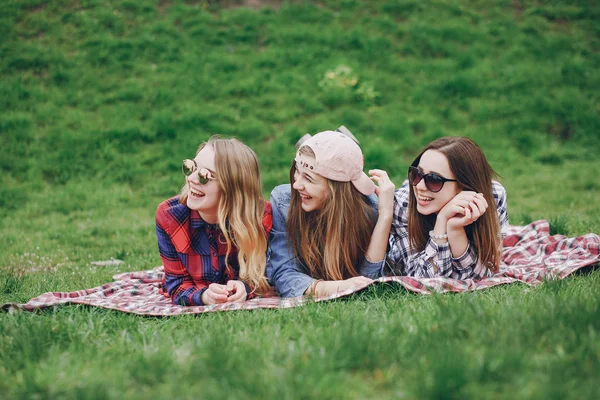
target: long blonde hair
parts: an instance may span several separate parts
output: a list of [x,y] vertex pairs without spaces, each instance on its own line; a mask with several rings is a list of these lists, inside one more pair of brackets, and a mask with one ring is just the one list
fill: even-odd
[[[227,244],[226,264],[233,246],[238,249],[239,277],[250,284],[253,289],[260,293],[266,293],[270,287],[265,276],[267,237],[262,222],[265,209],[265,202],[262,196],[262,186],[258,161],[255,152],[247,146],[235,138],[227,139],[215,135],[199,146],[196,155],[206,146],[210,146],[214,150],[215,156],[216,181],[222,191],[218,206],[218,224]],[[181,204],[186,204],[188,194],[188,187],[184,184],[179,200]]]
[[[468,239],[474,243],[479,262],[494,272],[498,271],[500,262],[501,242],[500,223],[498,217],[492,186],[492,179],[497,175],[487,161],[483,152],[479,146],[469,138],[463,137],[442,137],[428,144],[413,161],[412,166],[418,166],[422,155],[428,150],[435,150],[443,154],[447,157],[450,168],[461,190],[473,191],[483,193],[489,207],[488,211],[474,222],[465,228]],[[413,185],[409,185],[410,195],[408,210],[408,231],[411,250],[419,252],[425,249],[429,236],[428,232],[434,228],[436,215],[424,216],[418,212],[416,204]]]
[[[374,214],[365,197],[355,188],[351,182],[340,182],[327,179],[329,191],[321,209],[306,213],[301,207],[301,200],[298,191],[292,190],[287,226],[287,232],[294,255],[300,260],[311,276],[318,279],[333,280],[342,280],[359,275],[357,268],[364,258],[374,226]],[[307,145],[300,149],[301,154],[314,157],[314,153]],[[296,166],[294,161],[290,171],[290,181],[293,185]]]

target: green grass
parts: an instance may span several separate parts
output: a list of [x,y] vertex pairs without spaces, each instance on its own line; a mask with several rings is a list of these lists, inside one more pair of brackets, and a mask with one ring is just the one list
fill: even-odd
[[[490,289],[482,292],[451,295],[421,296],[391,288],[377,288],[344,301],[308,305],[300,309],[221,313],[173,318],[145,318],[80,306],[65,307],[41,313],[20,313],[4,316],[0,329],[2,372],[11,379],[1,380],[0,388],[11,397],[29,397],[35,394],[43,398],[68,397],[94,398],[129,397],[133,398],[170,397],[172,393],[182,393],[184,397],[317,398],[477,398],[491,396],[498,398],[592,398],[597,392],[599,346],[598,338],[600,272],[596,272],[562,281],[550,281],[536,288],[517,285]],[[34,278],[26,278],[24,284],[40,287]]]
[[[257,151],[261,164],[265,197],[274,186],[286,181],[294,143],[302,134],[347,125],[362,143],[366,167],[387,169],[397,185],[404,179],[406,168],[423,145],[442,135],[467,135],[480,144],[507,189],[511,224],[524,224],[542,218],[550,220],[552,232],[571,236],[600,231],[600,164],[595,160],[600,128],[600,23],[600,6],[588,1],[369,1],[347,0],[269,2],[273,7],[256,8],[238,7],[244,1],[8,1],[0,4],[0,225],[0,302],[23,302],[44,292],[75,290],[108,282],[114,273],[151,268],[160,264],[154,231],[154,210],[160,201],[177,193],[182,182],[180,160],[192,156],[198,144],[214,133],[237,136]],[[599,378],[600,276],[597,271],[532,288],[517,285],[458,295],[419,296],[390,288],[374,289],[348,300],[288,310],[238,312],[165,319],[142,318],[74,305],[36,314],[0,314],[0,392],[11,398],[121,398],[174,397],[338,398],[595,398]],[[121,267],[95,268],[88,263],[113,257],[126,260]]]

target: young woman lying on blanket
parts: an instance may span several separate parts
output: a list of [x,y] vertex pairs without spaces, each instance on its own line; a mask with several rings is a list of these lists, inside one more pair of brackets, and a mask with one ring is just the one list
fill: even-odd
[[395,193],[393,222],[391,231],[389,259],[396,264],[400,274],[418,277],[449,277],[457,279],[480,278],[498,271],[502,246],[501,229],[508,226],[506,195],[504,187],[492,178],[496,175],[479,146],[470,139],[463,137],[443,137],[428,144],[413,161],[408,172],[408,179]]
[[[363,157],[360,147],[352,138],[340,132],[326,131],[315,135],[303,143],[297,152],[290,171],[290,184],[277,186],[271,193],[271,203],[273,207],[273,227],[269,240],[269,259],[267,263],[267,276],[282,297],[293,297],[305,294],[324,296],[358,285],[366,283],[382,275],[386,251],[385,247],[376,249],[371,243],[387,243],[393,211],[393,195],[395,187],[383,170],[369,170],[372,179],[378,183],[378,188],[363,171]],[[377,211],[378,205],[376,193],[379,197],[379,216]]]
[[165,278],[161,289],[178,305],[204,305],[231,302],[242,302],[251,297],[257,292],[265,292],[270,288],[264,275],[266,260],[267,239],[271,226],[271,205],[262,198],[259,168],[255,153],[248,147],[236,139],[224,139],[213,136],[205,143],[201,144],[194,159],[183,161],[182,169],[187,179],[180,194],[161,203],[156,211],[156,226],[159,250],[164,266]]

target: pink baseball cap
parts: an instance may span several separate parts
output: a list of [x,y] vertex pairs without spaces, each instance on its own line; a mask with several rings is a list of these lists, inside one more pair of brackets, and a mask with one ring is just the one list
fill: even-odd
[[372,195],[375,191],[375,185],[367,175],[363,172],[364,162],[364,158],[361,150],[358,144],[348,136],[342,133],[333,131],[325,131],[316,134],[303,142],[300,147],[308,146],[315,154],[315,158],[305,156],[297,152],[295,161],[304,167],[324,177],[335,181],[346,182],[351,181],[358,191],[364,195]]

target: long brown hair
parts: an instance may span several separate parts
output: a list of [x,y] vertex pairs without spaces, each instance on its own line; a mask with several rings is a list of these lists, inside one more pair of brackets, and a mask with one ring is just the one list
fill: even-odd
[[[216,181],[222,191],[218,206],[218,223],[227,244],[226,261],[233,247],[238,248],[239,275],[242,280],[246,281],[259,293],[268,292],[269,286],[265,276],[267,237],[262,223],[265,206],[265,202],[262,196],[262,186],[258,161],[255,152],[236,138],[228,139],[213,135],[207,142],[201,144],[196,153],[197,154],[206,146],[212,147],[215,154]],[[186,205],[188,193],[187,183],[182,189],[179,202]]]
[[[287,225],[287,233],[294,254],[303,264],[311,276],[318,279],[333,280],[342,280],[359,275],[357,268],[364,258],[374,226],[373,219],[373,213],[365,197],[355,188],[351,182],[340,182],[327,179],[329,191],[322,208],[311,212],[305,212],[301,207],[301,200],[298,191],[292,189]],[[300,153],[314,157],[314,152],[307,146],[300,148]],[[294,161],[290,170],[290,181],[293,185],[296,166]]]
[[[482,192],[488,204],[488,210],[477,220],[465,228],[468,239],[474,243],[479,262],[494,272],[498,271],[500,261],[501,243],[500,225],[492,188],[492,179],[498,176],[488,163],[484,154],[480,147],[470,139],[465,137],[443,137],[433,141],[426,146],[414,160],[412,166],[418,166],[422,155],[428,150],[435,150],[447,156],[450,168],[461,190]],[[408,234],[412,251],[423,251],[429,238],[428,232],[434,228],[436,218],[435,214],[426,216],[419,213],[416,204],[413,185],[409,185],[410,189],[408,212]]]

